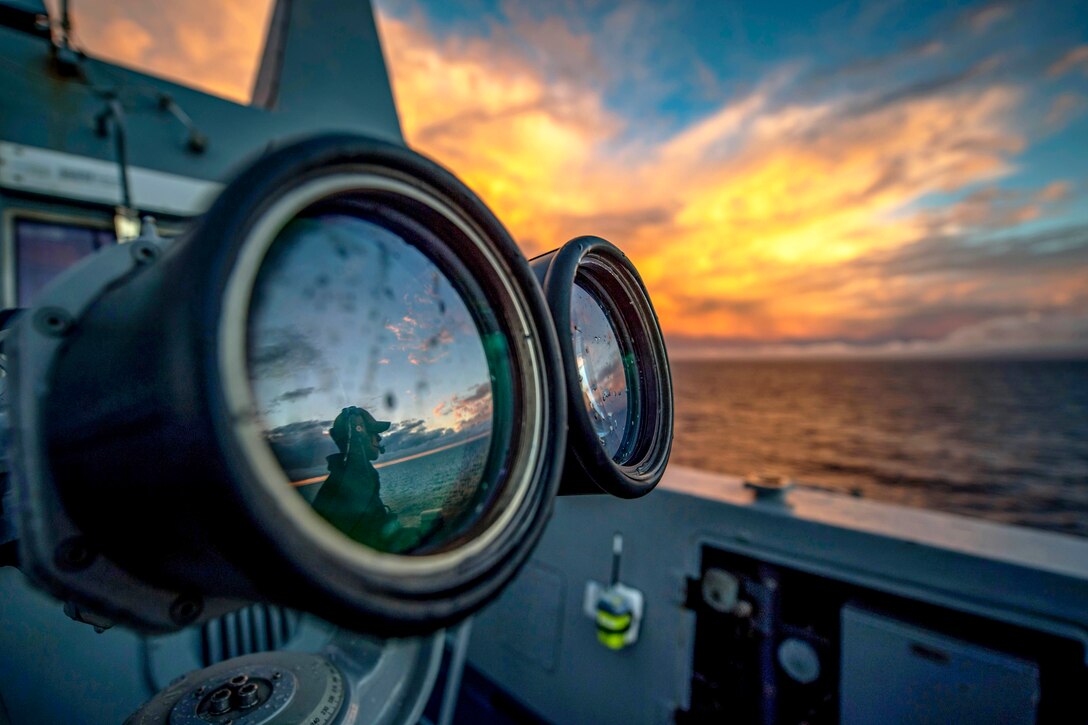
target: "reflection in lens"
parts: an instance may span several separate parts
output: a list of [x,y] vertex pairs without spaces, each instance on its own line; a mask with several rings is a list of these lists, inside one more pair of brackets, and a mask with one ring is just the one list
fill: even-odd
[[571,324],[577,367],[585,405],[595,432],[608,455],[615,458],[620,450],[629,422],[628,387],[624,361],[615,330],[605,310],[596,298],[576,282],[572,289]]
[[436,264],[402,236],[377,223],[353,215],[327,214],[292,220],[273,243],[256,280],[250,310],[248,337],[248,372],[267,441],[289,479],[316,511],[346,536],[381,552],[406,553],[440,546],[473,525],[489,493],[484,471],[490,449],[493,415],[491,376],[480,333],[466,304]]

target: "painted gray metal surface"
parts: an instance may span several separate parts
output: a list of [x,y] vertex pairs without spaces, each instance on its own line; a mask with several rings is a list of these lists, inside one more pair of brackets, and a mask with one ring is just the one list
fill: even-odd
[[662,488],[773,515],[805,519],[838,528],[898,539],[911,544],[991,559],[1018,566],[1042,569],[1088,582],[1088,539],[1015,526],[926,509],[902,506],[861,499],[823,491],[801,488],[794,489],[787,496],[788,508],[782,508],[769,504],[753,504],[753,493],[744,487],[743,479],[674,466],[662,483]]
[[[123,202],[117,162],[104,161],[51,150],[0,141],[0,187],[12,190],[114,206]],[[180,216],[194,216],[205,211],[223,187],[221,183],[200,180],[130,165],[128,171],[131,184],[131,202],[139,210]]]
[[[700,550],[704,544],[866,587],[1088,642],[1088,541],[1062,535],[1018,529],[949,515],[859,500],[828,493],[800,490],[790,493],[791,507],[756,502],[738,479],[672,467],[658,490],[643,499],[624,501],[601,496],[559,499],[552,521],[528,568],[500,599],[476,618],[469,661],[533,710],[555,723],[669,723],[676,708],[687,706],[695,617],[683,607],[686,578],[699,576]],[[646,611],[638,644],[615,653],[596,643],[594,625],[581,611],[585,582],[608,576],[611,537],[621,531],[626,545],[620,580],[646,594]]]
[[[796,492],[793,512],[753,502],[738,480],[678,468],[667,473],[666,488],[634,502],[602,497],[562,498],[534,559],[505,595],[476,619],[469,656],[472,663],[538,713],[557,723],[666,723],[687,698],[694,616],[682,607],[686,578],[699,574],[699,546],[708,544],[753,555],[845,580],[868,582],[876,588],[1081,638],[1088,629],[1088,542],[820,493]],[[29,589],[17,572],[7,568],[0,583],[0,691],[16,723],[47,715],[46,721],[108,723],[133,709],[163,683],[148,684],[149,663],[140,637],[115,629],[97,636],[90,627],[67,620],[59,603]],[[638,644],[615,653],[596,643],[594,624],[581,613],[585,581],[608,578],[612,533],[624,532],[625,552],[620,579],[647,595],[646,615]],[[196,629],[151,646],[179,654],[198,646]],[[1056,556],[1033,567],[1024,557],[1050,544]],[[868,531],[885,518],[910,533]],[[713,486],[718,500],[692,496],[686,489]],[[964,531],[974,532],[962,547],[975,549],[969,554],[951,548]],[[1004,548],[1008,543],[1035,543],[1021,551]]]
[[[1005,725],[1021,725],[1035,722],[1036,707],[1039,696],[1040,672],[1035,664],[995,651],[973,645],[850,606],[842,609],[843,641],[841,695],[841,725],[956,722],[1001,723]],[[920,657],[914,653],[920,647],[941,656]]]
[[145,682],[142,639],[133,633],[117,628],[98,634],[88,625],[75,622],[63,614],[61,603],[31,587],[20,572],[12,568],[0,568],[0,694],[12,723],[19,725],[34,723],[87,723],[91,725],[121,722],[153,693]]
[[41,0],[7,0],[8,4],[27,11],[41,14],[46,12],[44,2]]

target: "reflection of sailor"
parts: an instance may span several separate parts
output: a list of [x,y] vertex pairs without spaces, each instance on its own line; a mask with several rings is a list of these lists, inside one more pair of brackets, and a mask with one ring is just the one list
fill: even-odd
[[381,444],[381,433],[389,429],[390,422],[376,420],[367,410],[352,406],[343,409],[334,422],[329,435],[341,452],[327,457],[329,475],[312,503],[314,510],[347,536],[380,550],[388,550],[388,538],[398,527],[395,518],[381,500],[379,474],[372,464],[384,450]]

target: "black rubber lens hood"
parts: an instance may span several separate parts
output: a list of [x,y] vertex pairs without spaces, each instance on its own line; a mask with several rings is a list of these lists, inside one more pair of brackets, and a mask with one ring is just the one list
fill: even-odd
[[[667,465],[673,438],[673,397],[668,357],[655,310],[643,282],[633,264],[619,248],[603,238],[583,235],[529,262],[540,281],[557,331],[562,360],[562,377],[566,380],[569,429],[568,434],[568,454],[559,495],[606,493],[623,498],[638,498],[650,492],[659,482]],[[589,289],[608,315],[623,353],[634,355],[637,373],[628,383],[639,404],[625,435],[624,447],[616,458],[610,456],[595,433],[583,399],[572,332],[572,293],[575,282]]]
[[[546,373],[560,368],[559,344],[538,282],[507,231],[485,204],[451,173],[408,148],[358,136],[326,135],[289,143],[262,156],[228,185],[205,215],[135,275],[109,287],[72,326],[50,372],[43,404],[51,477],[66,508],[96,552],[152,586],[193,595],[270,601],[308,611],[346,627],[385,636],[416,634],[450,624],[492,600],[527,560],[549,517],[564,460],[567,392]],[[339,174],[377,176],[411,192],[370,194],[434,230],[483,291],[507,339],[517,418],[510,422],[508,474],[523,489],[500,524],[487,530],[486,547],[466,541],[461,549],[434,555],[350,555],[312,535],[312,521],[302,521],[275,483],[260,474],[237,431],[245,413],[232,408],[223,372],[223,319],[231,276],[262,218],[287,195],[314,179]],[[135,625],[163,619],[127,610],[120,616]]]

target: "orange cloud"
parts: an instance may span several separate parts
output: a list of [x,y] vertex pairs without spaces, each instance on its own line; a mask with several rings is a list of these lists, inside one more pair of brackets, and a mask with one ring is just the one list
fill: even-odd
[[[1080,304],[1083,296],[1060,264],[1045,268],[1046,279],[1022,277],[995,287],[965,271],[900,274],[894,265],[914,265],[913,250],[924,249],[937,256],[964,254],[948,239],[977,230],[1013,229],[1036,220],[1071,194],[1064,181],[1021,195],[997,193],[993,184],[1016,171],[1015,159],[1028,142],[1017,120],[1027,106],[1029,90],[998,74],[996,57],[934,82],[887,92],[886,77],[866,90],[825,83],[823,95],[790,93],[805,86],[803,63],[786,64],[704,117],[661,139],[608,108],[603,95],[609,68],[596,55],[594,41],[559,19],[524,16],[511,9],[516,39],[499,31],[478,38],[429,32],[425,24],[377,13],[405,135],[412,146],[450,167],[492,207],[530,257],[586,232],[607,236],[626,250],[646,280],[666,332],[673,336],[761,341],[865,340],[898,334],[933,336],[984,323],[995,304],[1023,308]],[[82,0],[77,6],[77,37],[91,54],[136,67],[245,103],[250,96],[272,0],[231,0],[216,4],[213,16],[205,3],[142,3],[135,0]],[[1011,16],[1011,5],[995,2],[965,16],[969,27],[980,33]],[[1052,127],[1062,125],[1084,105],[1081,97],[1070,93],[1052,98],[1045,116]],[[1070,49],[1046,71],[1054,78],[1088,66],[1088,45]],[[950,52],[944,41],[934,40],[897,58],[897,68]],[[1015,250],[1007,252],[1008,270],[1049,262],[1045,254],[1020,260]],[[938,192],[960,200],[922,212],[923,202]],[[1046,294],[1057,289],[1066,302]]]
[[1045,118],[1047,125],[1055,129],[1065,126],[1069,121],[1080,113],[1088,104],[1083,96],[1075,93],[1063,93],[1054,98]]
[[484,426],[489,424],[493,416],[493,405],[491,388],[489,383],[482,383],[478,385],[439,403],[433,408],[432,413],[435,418],[446,418],[442,423],[450,430],[456,432]]
[[[807,103],[784,104],[775,97],[796,71],[787,67],[749,93],[663,142],[632,141],[622,121],[610,113],[593,87],[554,86],[512,49],[478,40],[440,39],[397,18],[378,15],[406,136],[413,146],[447,164],[488,202],[530,255],[551,248],[580,233],[612,234],[644,274],[666,332],[680,335],[762,339],[851,337],[848,320],[871,318],[875,325],[885,313],[873,300],[909,292],[879,277],[846,279],[834,289],[805,292],[806,281],[840,265],[917,241],[933,221],[906,213],[914,202],[933,192],[951,192],[1011,173],[1011,157],[1024,148],[1024,138],[1009,122],[1024,97],[1018,88],[996,83],[883,99],[844,95]],[[1024,204],[1011,219],[1018,223],[1036,217],[1037,208]]]
[[530,251],[541,251],[559,245],[563,231],[554,221],[561,214],[593,213],[606,186],[593,184],[593,179],[612,177],[598,169],[595,150],[613,135],[620,123],[604,110],[599,97],[574,88],[548,84],[528,63],[514,56],[498,58],[484,41],[452,39],[442,42],[405,22],[379,15],[383,40],[404,131],[415,147],[454,169],[469,186],[479,193]]
[[1037,196],[1038,200],[1044,202],[1053,202],[1062,201],[1069,197],[1071,185],[1068,181],[1056,181],[1049,184],[1040,191]]
[[[76,45],[92,56],[186,85],[241,103],[250,101],[274,0],[219,0],[212,4],[200,2],[144,2],[140,0],[81,0],[72,7]],[[57,0],[49,0],[50,10],[57,16]]]
[[1054,77],[1058,77],[1079,68],[1088,76],[1088,45],[1081,45],[1071,49],[1066,53],[1048,69],[1048,75]]
[[968,14],[967,19],[972,30],[977,33],[981,33],[987,30],[992,26],[1010,17],[1013,11],[1012,7],[1008,4],[999,2],[986,5],[979,9]]

